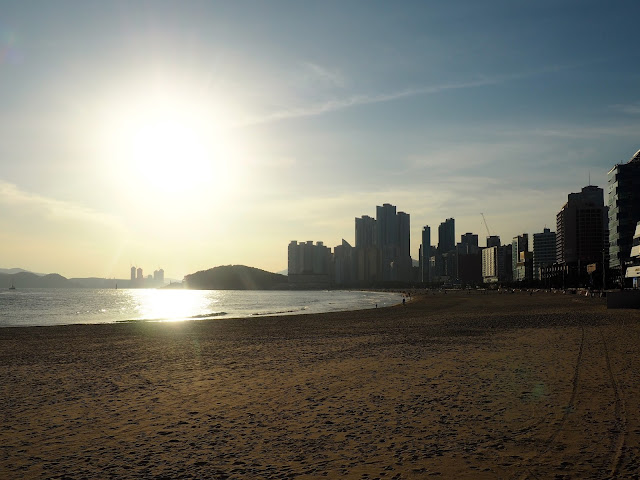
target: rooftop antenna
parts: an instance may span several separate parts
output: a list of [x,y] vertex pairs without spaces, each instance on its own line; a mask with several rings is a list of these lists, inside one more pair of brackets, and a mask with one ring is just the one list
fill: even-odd
[[589,181],[588,185],[591,186],[590,175],[590,169],[588,172],[588,177]]

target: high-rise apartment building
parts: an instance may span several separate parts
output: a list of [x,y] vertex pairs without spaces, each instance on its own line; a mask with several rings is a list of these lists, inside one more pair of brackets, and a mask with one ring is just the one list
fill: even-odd
[[533,271],[534,279],[541,280],[541,269],[551,265],[556,262],[556,232],[551,232],[549,228],[544,228],[542,233],[535,233],[533,236]]
[[607,208],[604,204],[603,189],[591,185],[583,188],[581,192],[569,194],[567,202],[556,216],[556,259],[557,263],[576,266],[577,281],[581,282],[586,273],[587,264],[598,263],[602,266],[602,260],[605,253],[607,225]]
[[398,212],[397,216],[398,220],[398,242],[399,246],[398,257],[398,280],[405,281],[411,281],[412,277],[412,265],[410,249],[410,215],[404,212]]
[[449,218],[444,221],[439,225],[438,232],[438,249],[440,254],[448,252],[455,249],[455,221],[453,218]]
[[403,212],[396,213],[396,207],[390,204],[385,204],[376,207],[376,227],[377,247],[380,252],[380,272],[382,281],[411,281],[410,233],[410,216]]
[[368,216],[365,215],[360,218],[355,218],[355,248],[368,248],[377,245],[377,237],[376,220]]
[[431,282],[430,270],[431,244],[431,230],[428,225],[423,227],[422,234],[422,242],[420,248],[420,257],[419,259],[420,263],[421,281],[425,283]]
[[461,236],[461,241],[457,249],[459,254],[474,254],[478,253],[479,249],[478,240],[478,235],[471,233],[466,233]]
[[301,242],[291,241],[288,247],[288,280],[290,285],[299,286],[328,286],[330,282],[330,269],[331,253],[329,248],[324,246],[323,242],[318,242],[314,245],[313,241]]
[[501,241],[499,236],[495,235],[491,235],[491,236],[486,237],[486,247],[488,248],[496,246],[501,246]]
[[528,251],[529,253],[528,236],[527,232],[512,238],[512,263],[513,281],[521,281],[528,280],[525,269],[518,268],[519,263],[523,263],[526,262]]
[[629,262],[635,228],[640,219],[640,149],[627,163],[615,165],[608,173],[608,205],[609,209],[608,216],[609,242],[609,266],[614,269],[619,269],[621,277],[624,277],[624,265]]

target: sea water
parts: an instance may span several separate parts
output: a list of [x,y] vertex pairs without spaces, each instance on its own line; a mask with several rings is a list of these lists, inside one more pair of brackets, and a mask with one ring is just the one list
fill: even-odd
[[400,294],[384,292],[346,291],[247,291],[213,290],[131,289],[9,289],[0,291],[0,327],[108,323],[132,321],[180,321],[222,318],[254,317],[354,310],[388,306],[402,302]]

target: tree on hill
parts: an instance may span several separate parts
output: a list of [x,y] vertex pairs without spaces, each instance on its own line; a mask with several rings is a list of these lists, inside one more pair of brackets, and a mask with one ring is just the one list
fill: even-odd
[[206,270],[187,275],[184,280],[187,288],[196,289],[259,290],[267,290],[285,288],[287,287],[287,278],[286,276],[265,271],[260,269],[239,265],[230,265],[226,266],[219,266]]

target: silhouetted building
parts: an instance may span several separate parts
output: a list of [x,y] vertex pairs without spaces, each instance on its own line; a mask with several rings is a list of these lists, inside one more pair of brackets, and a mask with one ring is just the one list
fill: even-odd
[[[523,281],[529,279],[525,277],[525,269],[518,269],[518,264],[521,260],[521,256],[523,263],[525,257],[520,254],[528,251],[528,234],[524,233],[524,234],[513,237],[512,244],[512,263],[513,281]],[[519,272],[523,273],[522,274],[522,278],[520,277]]]
[[482,275],[484,283],[499,283],[511,281],[512,277],[512,264],[511,259],[512,245],[495,246],[484,248],[481,253],[482,259]]
[[572,285],[565,282],[565,286],[576,286],[585,282],[588,264],[598,264],[602,265],[605,252],[607,232],[607,208],[604,204],[604,197],[602,188],[590,185],[583,188],[581,192],[569,194],[568,201],[557,215],[556,250],[556,259],[559,264],[577,265],[577,279]]
[[365,248],[372,247],[377,245],[377,237],[376,220],[366,215],[355,219],[355,248]]
[[608,191],[609,267],[618,270],[621,277],[625,275],[624,268],[630,261],[634,231],[638,222],[640,222],[640,149],[627,163],[615,165],[608,173]]
[[486,237],[486,246],[488,247],[501,246],[501,244],[500,237],[496,235],[493,235]]
[[457,276],[458,281],[463,285],[468,286],[474,285],[475,286],[483,283],[482,270],[482,254],[478,249],[475,253],[458,253],[457,258],[457,267],[458,271]]
[[377,223],[375,219],[365,215],[360,218],[355,218],[355,251],[351,254],[353,255],[355,282],[361,285],[372,285],[379,281],[379,266],[381,262],[380,256],[380,252],[377,245],[378,240],[377,233]]
[[552,265],[556,260],[556,232],[551,232],[549,228],[544,228],[542,233],[535,233],[533,236],[533,275],[535,279],[540,280],[542,279],[541,272],[541,268]]
[[444,221],[439,225],[438,232],[438,251],[441,253],[449,252],[455,248],[455,221],[453,218],[449,218]]
[[136,268],[137,267],[133,266],[131,268],[131,276],[130,278],[132,283],[135,282],[136,278]]
[[377,246],[380,250],[380,272],[382,281],[411,281],[410,235],[410,224],[409,215],[403,212],[396,213],[396,207],[390,204],[385,204],[376,207]]
[[630,260],[625,272],[625,279],[631,279],[633,289],[634,288],[640,288],[640,220],[636,226],[636,227],[632,242],[632,246],[630,254]]
[[342,286],[350,285],[356,282],[354,250],[355,250],[346,240],[342,239],[341,245],[334,247],[333,262],[333,271],[334,277],[333,281],[335,285]]
[[153,278],[155,284],[158,285],[163,285],[164,283],[164,271],[161,267],[160,269],[154,271]]
[[558,263],[576,263],[585,267],[590,263],[601,262],[605,243],[605,219],[607,219],[607,212],[604,202],[603,189],[595,186],[587,186],[579,193],[571,193],[568,197],[568,201],[557,215],[556,252],[556,259]]
[[430,242],[431,240],[431,230],[428,225],[423,227],[422,234],[422,242],[420,248],[420,253],[419,257],[420,267],[421,276],[420,281],[426,283],[431,282],[430,268],[431,246]]
[[289,284],[294,286],[325,287],[329,285],[330,257],[330,252],[329,248],[323,245],[323,242],[318,242],[314,245],[312,240],[305,243],[299,243],[296,241],[291,241],[288,247],[288,276]]
[[458,254],[475,254],[479,252],[478,238],[477,234],[470,233],[466,233],[461,236],[461,242],[458,244],[457,249]]

